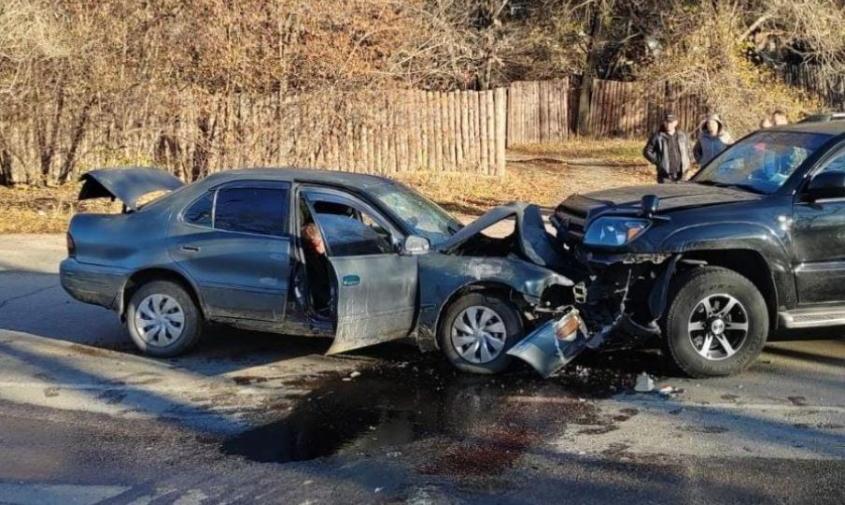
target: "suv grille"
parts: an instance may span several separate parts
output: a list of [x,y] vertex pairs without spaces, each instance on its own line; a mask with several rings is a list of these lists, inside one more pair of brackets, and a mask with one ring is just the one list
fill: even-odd
[[557,229],[559,238],[566,242],[576,242],[580,243],[583,240],[586,217],[586,213],[567,207],[564,205],[559,205],[555,211],[553,218],[553,223]]

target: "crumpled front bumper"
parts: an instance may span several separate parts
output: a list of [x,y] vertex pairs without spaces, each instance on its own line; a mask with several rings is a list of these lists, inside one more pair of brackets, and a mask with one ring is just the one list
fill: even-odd
[[[681,255],[674,256],[656,261],[650,257],[624,264],[610,263],[621,267],[604,271],[584,293],[582,303],[564,309],[562,315],[543,323],[509,350],[508,354],[519,358],[528,363],[545,378],[557,373],[586,349],[599,349],[611,338],[613,346],[623,343],[622,347],[629,347],[639,339],[659,336],[661,332],[657,322],[662,316],[667,303],[669,284]],[[560,331],[564,327],[578,327],[575,331]],[[649,321],[643,325],[637,321]],[[620,340],[616,335],[626,337]],[[585,319],[591,323],[585,325]]]
[[561,317],[547,321],[536,329],[510,349],[507,354],[521,359],[529,364],[541,375],[545,378],[553,376],[585,350],[599,348],[607,336],[614,328],[606,328],[599,332],[591,334],[576,308],[571,308]]

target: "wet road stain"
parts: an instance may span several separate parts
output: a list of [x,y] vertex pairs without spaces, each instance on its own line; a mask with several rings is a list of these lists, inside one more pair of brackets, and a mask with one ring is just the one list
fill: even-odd
[[790,396],[786,398],[794,405],[797,406],[807,406],[807,401],[805,397],[803,396]]
[[269,380],[267,377],[255,376],[235,376],[231,379],[238,385],[249,385],[253,384],[266,382]]
[[108,354],[99,348],[81,345],[79,344],[72,344],[67,348],[72,352],[83,355],[93,357],[108,357]]
[[299,399],[277,419],[228,439],[222,443],[221,450],[225,455],[238,455],[257,462],[285,463],[345,454],[358,455],[379,451],[401,455],[404,445],[414,444],[415,450],[430,450],[433,456],[416,469],[423,474],[493,475],[507,468],[529,448],[545,443],[549,435],[570,424],[611,431],[614,424],[638,413],[633,409],[616,417],[602,416],[591,399],[607,397],[633,385],[634,374],[612,368],[575,368],[560,377],[545,381],[530,371],[519,371],[499,376],[476,376],[458,373],[438,359],[426,358],[410,366],[386,364],[362,370],[350,381],[350,374],[328,374],[315,378],[292,381],[289,385],[308,388],[310,392]]
[[126,398],[126,393],[122,391],[114,389],[109,389],[103,391],[97,395],[97,399],[102,400],[111,405],[120,403]]
[[699,426],[684,426],[680,430],[691,433],[710,434],[719,434],[728,432],[729,428],[717,425],[703,425]]

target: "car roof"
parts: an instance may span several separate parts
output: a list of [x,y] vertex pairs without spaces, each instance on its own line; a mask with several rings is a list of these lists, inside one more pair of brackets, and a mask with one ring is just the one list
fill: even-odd
[[795,123],[779,126],[772,127],[767,130],[778,131],[827,134],[836,136],[845,133],[845,122],[841,121],[826,121],[822,122],[817,122]]
[[295,182],[310,182],[352,187],[360,189],[365,189],[396,183],[385,177],[367,174],[345,172],[333,170],[310,169],[286,167],[277,168],[254,168],[226,170],[212,174],[205,178],[206,183],[216,184],[240,180],[265,180]]

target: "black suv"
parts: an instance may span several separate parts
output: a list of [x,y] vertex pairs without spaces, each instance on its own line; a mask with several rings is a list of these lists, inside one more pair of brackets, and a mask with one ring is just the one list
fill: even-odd
[[576,297],[595,332],[630,336],[661,336],[665,351],[683,372],[696,377],[734,374],[750,364],[760,352],[771,332],[779,328],[808,328],[845,325],[845,124],[838,122],[796,124],[758,131],[745,137],[718,156],[685,183],[622,188],[570,197],[557,207],[551,220],[565,246],[574,252],[587,271]]

